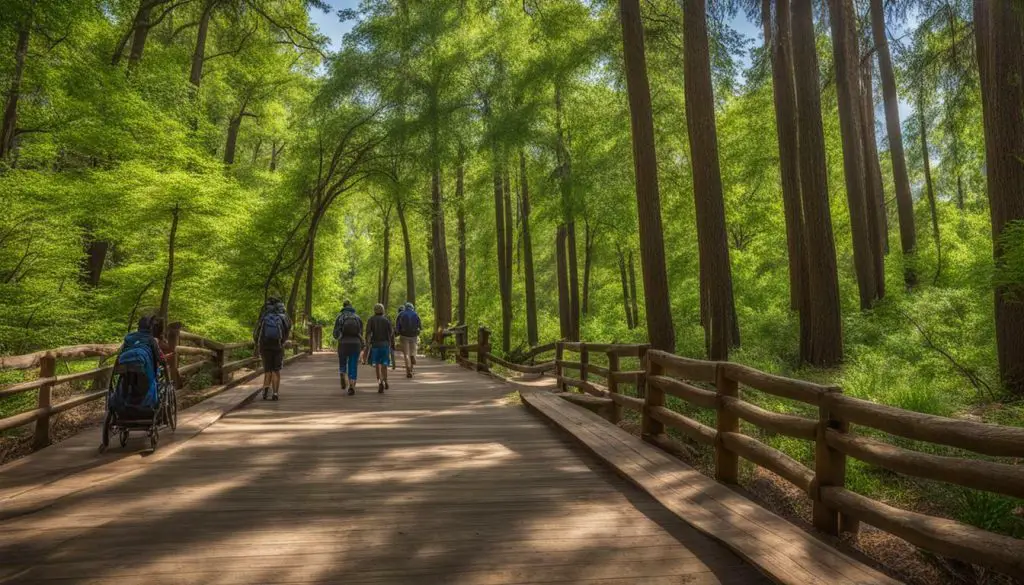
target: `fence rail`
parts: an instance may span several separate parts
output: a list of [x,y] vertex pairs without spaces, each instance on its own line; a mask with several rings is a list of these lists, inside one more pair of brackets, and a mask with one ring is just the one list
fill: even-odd
[[[845,396],[841,388],[781,377],[738,364],[689,359],[661,351],[604,344],[558,343],[555,375],[561,392],[573,387],[589,395],[606,397],[614,406],[606,418],[617,423],[623,407],[641,413],[642,437],[648,442],[673,452],[678,443],[664,432],[671,428],[688,439],[714,448],[714,476],[723,483],[738,483],[740,458],[773,472],[806,493],[812,503],[813,524],[818,530],[833,535],[857,531],[862,520],[926,550],[993,569],[1020,579],[1024,577],[1024,540],[992,533],[957,521],[901,510],[846,489],[847,457],[908,476],[943,482],[1024,499],[1024,465],[1019,464],[926,453],[900,447],[854,432],[861,427],[916,441],[957,448],[992,457],[1024,458],[1024,429],[917,413]],[[741,432],[741,420],[767,432],[804,440],[813,444],[813,469],[783,452]],[[767,410],[744,400],[741,386],[818,409],[815,418]],[[636,398],[616,393],[617,355],[636,355],[643,359],[643,370],[636,375],[644,391]],[[674,396],[691,406],[715,412],[714,428],[668,407],[665,396]],[[607,353],[610,362],[607,368],[588,364],[590,354],[597,351]],[[579,361],[563,360],[565,351],[579,352]],[[607,389],[592,382],[593,375],[609,380]]]
[[[88,344],[63,347],[17,356],[0,357],[0,370],[26,370],[38,368],[38,375],[36,379],[0,387],[0,399],[33,391],[37,391],[36,408],[0,419],[0,432],[6,431],[35,423],[33,449],[40,449],[50,444],[50,417],[106,397],[106,388],[113,371],[113,365],[99,367],[86,371],[56,376],[57,360],[72,361],[88,358],[100,358],[104,360],[117,354],[121,344]],[[168,326],[163,345],[166,352],[171,377],[180,388],[182,378],[212,366],[215,384],[226,384],[231,373],[248,366],[256,365],[260,360],[258,355],[231,362],[225,361],[232,351],[255,348],[252,341],[222,343],[182,330],[179,322]],[[54,386],[89,379],[92,383],[90,392],[56,404],[51,404]],[[314,351],[322,339],[321,327],[310,326],[308,337],[295,336],[297,341],[290,341],[285,345],[297,353],[303,346],[308,353]],[[180,364],[182,356],[197,357],[201,359],[186,365]]]

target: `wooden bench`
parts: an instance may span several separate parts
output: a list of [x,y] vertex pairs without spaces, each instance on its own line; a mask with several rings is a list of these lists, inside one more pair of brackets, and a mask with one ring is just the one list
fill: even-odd
[[523,390],[520,394],[526,404],[541,415],[562,428],[614,469],[694,528],[724,544],[776,582],[787,585],[895,585],[899,582],[846,555],[736,492],[592,413],[548,392]]

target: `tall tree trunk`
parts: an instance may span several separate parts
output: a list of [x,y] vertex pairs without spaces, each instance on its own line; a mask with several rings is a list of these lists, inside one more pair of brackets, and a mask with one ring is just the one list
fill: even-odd
[[387,308],[389,305],[391,275],[390,274],[391,226],[390,219],[391,211],[390,207],[384,217],[383,234],[383,258],[381,272],[381,284],[379,297],[378,301]]
[[279,158],[285,146],[284,142],[281,143],[280,147],[278,147],[278,143],[275,139],[272,144],[272,148],[270,164],[269,168],[270,172],[276,172],[279,162]]
[[315,280],[315,253],[316,237],[322,215],[317,213],[313,218],[308,237],[308,244],[306,257],[307,267],[305,283],[305,299],[303,316],[304,322],[309,323],[312,319],[314,282]]
[[922,90],[918,97],[917,112],[920,129],[920,135],[922,160],[925,183],[925,191],[930,211],[933,236],[936,250],[936,269],[933,279],[933,284],[937,284],[942,270],[942,251],[936,201],[933,185],[930,161],[930,153],[927,135],[927,122],[925,112],[925,98]]
[[841,135],[843,143],[843,156],[847,198],[849,209],[854,260],[859,292],[861,310],[872,308],[877,295],[873,249],[869,232],[866,201],[866,183],[860,117],[861,105],[859,77],[857,67],[859,55],[852,0],[829,0]]
[[617,251],[623,298],[623,306],[626,318],[627,327],[631,330],[635,327],[630,301],[629,284],[626,269],[625,257],[621,245],[617,244]]
[[807,311],[801,307],[800,291],[803,287],[802,249],[803,227],[800,181],[799,148],[797,138],[797,128],[796,101],[792,55],[789,0],[778,0],[776,4],[775,27],[772,31],[771,0],[762,0],[762,17],[766,42],[771,45],[774,100],[780,159],[780,169],[785,220],[786,224],[790,290],[790,306],[792,310],[799,310],[802,323],[808,320]]
[[560,333],[561,339],[566,340],[570,338],[572,333],[570,315],[568,273],[568,264],[566,256],[567,231],[564,224],[560,224],[557,229],[556,238],[556,263],[558,298]]
[[504,171],[503,193],[504,197],[505,239],[504,245],[507,293],[511,299],[513,287],[513,269],[514,263],[513,259],[514,241],[515,233],[513,219],[512,190],[510,175],[507,168]]
[[916,244],[916,238],[913,203],[904,150],[895,77],[885,26],[883,0],[870,0],[870,6],[872,29],[882,85],[888,140],[893,171],[902,249],[904,255],[906,285],[913,286],[917,283],[912,267],[912,258]]
[[635,327],[639,326],[639,320],[638,299],[636,273],[632,250],[630,250],[628,258],[629,281],[630,291],[630,298],[632,313],[632,319]]
[[653,348],[668,351],[675,351],[675,337],[670,304],[658,183],[652,107],[644,49],[644,36],[639,0],[619,0],[623,39],[624,63],[630,107],[639,227],[641,258],[643,274],[648,335]]
[[95,239],[90,233],[87,237],[85,268],[85,282],[90,286],[94,287],[99,285],[103,268],[105,263],[105,259],[109,249],[109,241]]
[[684,14],[684,83],[688,132],[696,208],[701,277],[707,291],[708,313],[705,327],[709,343],[709,358],[713,360],[727,360],[732,337],[731,274],[722,184],[720,171],[708,42],[706,0],[683,0]]
[[576,236],[575,221],[571,221],[566,225],[567,233],[567,243],[568,247],[567,251],[568,259],[570,294],[570,316],[571,340],[576,341],[580,340],[580,290],[578,264],[578,250],[576,240]]
[[15,66],[12,73],[10,86],[7,95],[2,124],[0,128],[0,160],[8,159],[14,148],[17,126],[17,117],[21,86],[24,75],[25,64],[30,38],[32,18],[30,14],[18,31],[18,36],[15,51]]
[[237,140],[243,115],[241,112],[235,117],[230,120],[227,135],[224,154],[224,163],[231,166],[234,162]]
[[466,324],[467,288],[467,258],[465,204],[464,195],[464,156],[460,149],[459,163],[457,169],[456,193],[457,209],[458,268],[458,295],[457,320],[459,324]]
[[532,347],[537,345],[539,335],[538,330],[535,285],[534,262],[529,220],[531,212],[526,159],[524,153],[521,149],[519,154],[520,162],[521,214],[522,218],[523,262],[525,277],[526,311],[528,345]]
[[492,165],[496,236],[496,247],[497,267],[499,279],[499,295],[501,303],[502,319],[502,347],[505,354],[511,350],[511,300],[508,294],[508,278],[509,274],[507,266],[505,212],[505,198],[501,159],[496,142],[492,144]]
[[866,211],[870,244],[872,248],[873,265],[876,288],[877,299],[885,298],[885,273],[884,268],[885,246],[884,197],[883,185],[874,130],[874,109],[871,61],[866,59],[861,66],[861,140],[866,173],[865,177]]
[[176,237],[180,213],[180,207],[177,203],[172,211],[172,224],[169,237],[168,252],[168,262],[161,299],[159,310],[159,315],[164,323],[168,323],[169,305],[171,290],[173,282],[174,264]]
[[190,82],[194,87],[199,88],[202,80],[202,74],[205,58],[205,46],[207,38],[209,25],[216,0],[207,0],[204,5],[198,27],[196,42],[191,63]]
[[153,7],[157,4],[151,0],[141,0],[133,25],[134,29],[129,57],[129,70],[134,69],[141,60],[150,29],[151,29],[150,19]]
[[400,201],[397,206],[399,220],[402,233],[405,264],[406,290],[406,302],[416,304],[416,291],[414,269],[414,265],[409,232],[406,214],[406,208],[404,203]]
[[299,257],[288,298],[287,307],[287,311],[290,318],[294,323],[296,320],[296,308],[299,288],[301,284],[303,275],[307,267],[305,262],[306,256],[309,252],[309,238],[307,237]]
[[[986,165],[987,185],[992,221],[995,263],[1002,264],[1005,251],[1002,240],[1004,230],[1010,222],[1024,220],[1024,98],[1024,14],[1017,3],[976,0],[974,4],[977,51],[982,91],[983,114],[986,146]],[[995,289],[995,317],[997,350],[1001,376],[1006,388],[1017,394],[1024,394],[1024,310],[1024,303],[1014,301],[1002,286]]]
[[441,189],[441,168],[438,141],[435,136],[434,145],[432,184],[432,232],[434,276],[434,283],[435,287],[432,291],[437,309],[435,315],[435,336],[439,342],[444,341],[441,332],[448,327],[452,318],[452,298],[450,268],[448,261],[443,199]]
[[810,338],[804,359],[809,363],[820,366],[833,366],[842,360],[842,330],[835,246],[830,215],[825,147],[821,113],[818,67],[812,6],[813,0],[792,0],[792,33],[794,71],[801,72],[796,77],[796,94],[798,107],[801,192],[804,214],[804,254],[811,317]]
[[594,239],[594,235],[590,227],[589,221],[585,221],[584,263],[583,291],[582,302],[582,315],[588,315],[590,307],[590,286],[592,263],[592,252]]

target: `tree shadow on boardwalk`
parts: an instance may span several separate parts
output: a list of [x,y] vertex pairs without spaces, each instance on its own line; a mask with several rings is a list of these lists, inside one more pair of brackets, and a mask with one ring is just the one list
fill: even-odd
[[0,523],[0,583],[42,583],[57,579],[83,583],[459,583],[673,583],[761,583],[760,576],[728,551],[695,532],[636,489],[606,471],[521,407],[501,404],[508,386],[429,361],[411,384],[397,379],[390,393],[379,395],[367,388],[351,400],[338,395],[333,360],[319,357],[287,374],[281,402],[257,402],[210,427],[175,454],[146,466],[143,472],[119,478],[65,498],[39,512]]

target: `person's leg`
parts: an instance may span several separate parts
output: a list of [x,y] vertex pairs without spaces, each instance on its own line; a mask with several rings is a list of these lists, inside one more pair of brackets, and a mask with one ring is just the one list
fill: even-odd
[[347,372],[347,356],[339,351],[338,355],[339,365],[339,374],[341,383],[341,387],[343,391],[347,389],[348,385]]
[[[390,359],[387,361],[382,361],[380,368],[381,370],[381,380],[383,381],[385,389],[389,389],[388,382],[388,367]],[[390,349],[388,349],[386,355],[390,356]]]
[[403,336],[401,339],[402,350],[407,377],[411,377],[412,366],[411,357],[411,344],[409,338]]
[[281,372],[279,370],[272,373],[272,378],[273,392],[276,396],[278,394],[280,387]]
[[348,356],[348,365],[349,395],[354,394],[356,384],[358,375],[359,356],[359,352],[357,351]]

